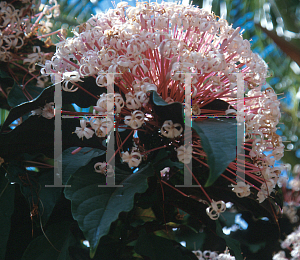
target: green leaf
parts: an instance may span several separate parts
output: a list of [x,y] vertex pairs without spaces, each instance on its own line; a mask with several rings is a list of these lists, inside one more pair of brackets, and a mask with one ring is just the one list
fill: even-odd
[[0,173],[0,210],[1,208],[0,215],[0,228],[1,232],[0,241],[0,259],[5,259],[6,246],[10,231],[11,221],[11,215],[13,214],[14,208],[14,200],[15,186],[10,184],[10,182],[5,178],[3,168],[1,168]]
[[43,117],[33,116],[28,118],[25,122],[18,126],[14,129],[7,133],[0,133],[0,157],[4,158],[5,161],[13,160],[17,156],[23,153],[42,153],[49,157],[53,158],[54,150],[54,119],[47,119]]
[[183,127],[184,123],[184,109],[182,104],[178,102],[176,102],[169,104],[162,99],[157,93],[158,92],[151,91],[151,99],[154,105],[154,110],[160,120],[163,122],[167,120],[172,120],[174,124],[175,123],[180,123]]
[[9,111],[5,109],[0,108],[0,125],[4,125],[3,124],[5,121],[9,113]]
[[242,253],[240,246],[240,242],[239,242],[236,240],[227,235],[224,234],[222,230],[222,227],[219,221],[217,219],[216,224],[216,232],[218,236],[222,238],[226,241],[226,245],[231,249],[233,250],[236,260],[242,260],[244,259]]
[[[21,87],[15,82],[8,96],[8,104],[12,107],[14,107],[23,103],[29,101],[25,95]],[[33,99],[37,97],[42,91],[44,89],[31,85],[26,85],[26,93],[30,95],[32,98]]]
[[[5,161],[13,160],[17,156],[24,153],[32,154],[41,153],[50,158],[53,158],[54,154],[54,119],[47,119],[41,116],[30,116],[28,119],[11,131],[6,133],[0,133],[0,157],[4,158]],[[90,147],[106,149],[102,144],[102,139],[100,139],[95,135],[89,139],[84,138],[83,140],[78,138],[77,134],[72,134],[78,125],[79,127],[81,122],[77,119],[64,118],[62,121],[62,142],[63,150],[76,146],[79,147]]]
[[15,182],[20,184],[21,190],[22,193],[27,200],[30,205],[31,210],[34,206],[33,203],[38,206],[38,211],[39,213],[37,222],[39,222],[39,216],[41,216],[43,226],[48,220],[58,199],[61,197],[62,188],[56,187],[45,187],[45,185],[52,185],[54,180],[54,173],[53,169],[45,171],[41,173],[34,172],[30,171],[26,171],[24,167],[22,167],[21,163],[16,161],[12,161],[9,165],[7,171],[8,173],[6,177],[8,178],[10,182]]
[[105,183],[106,179],[104,175],[95,172],[94,169],[95,160],[90,162],[90,163],[76,171],[70,178],[67,184],[72,186],[64,189],[66,198],[72,201],[72,212],[73,216],[78,222],[79,226],[90,243],[90,257],[94,256],[101,237],[108,234],[111,223],[117,219],[120,212],[128,212],[134,207],[134,195],[137,193],[144,193],[148,187],[147,178],[153,174],[153,169],[150,164],[135,173],[127,172],[116,169],[116,183],[124,186],[122,187],[98,187],[99,184]]
[[[48,227],[45,233],[46,233],[47,238],[43,235],[38,237],[31,242],[25,251],[22,257],[22,260],[70,260],[68,248],[76,243],[75,239],[69,230],[70,226],[70,222],[59,222]],[[48,242],[47,237],[49,240]],[[50,241],[52,244],[51,246]]]
[[155,220],[156,218],[154,213],[151,207],[147,209],[142,209],[144,208],[137,207],[135,211],[134,212],[133,221],[131,224],[131,226],[136,227],[140,225],[142,225],[146,223],[146,222],[150,222]]
[[140,235],[138,239],[134,248],[135,252],[142,256],[146,256],[153,260],[164,260],[168,259],[177,260],[195,260],[198,258],[194,255],[179,249],[181,246],[174,241],[161,237],[157,236],[153,234],[149,234],[145,233]]
[[11,109],[7,118],[1,130],[2,131],[7,127],[15,120],[19,118],[27,113],[31,112],[33,110],[43,107],[47,103],[53,102],[54,98],[54,85],[52,85],[41,92],[39,96],[38,96],[33,100],[23,103]]
[[5,90],[8,88],[13,86],[14,84],[14,79],[8,75],[5,71],[1,70],[0,71],[1,87],[4,91]]
[[192,128],[196,131],[199,136],[201,140],[201,144],[208,158],[208,164],[210,168],[210,172],[209,177],[205,185],[206,187],[212,185],[216,180],[225,170],[228,166],[230,162],[234,161],[236,157],[237,138],[236,121],[235,119],[218,119],[215,118],[211,119],[206,119],[202,121],[197,122],[193,121]]
[[156,156],[153,162],[153,167],[154,167],[156,171],[160,171],[164,169],[166,167],[176,167],[179,169],[183,169],[183,163],[178,162],[174,162],[169,159],[170,158],[166,159],[170,153],[169,151],[166,151],[166,149],[161,149],[157,155]]
[[80,167],[84,166],[90,162],[93,158],[103,155],[106,151],[94,148],[93,149],[86,147],[82,148],[78,153],[74,154],[71,153],[78,147],[71,147],[63,151],[62,156],[62,164],[63,180],[63,184],[66,184],[70,176],[77,171]]

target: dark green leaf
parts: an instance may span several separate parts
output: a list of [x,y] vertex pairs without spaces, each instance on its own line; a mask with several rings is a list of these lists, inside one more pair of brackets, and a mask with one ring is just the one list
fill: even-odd
[[152,260],[164,260],[168,259],[177,260],[196,260],[197,258],[195,255],[189,254],[186,252],[183,253],[180,249],[181,245],[175,242],[165,238],[157,236],[153,234],[149,234],[145,233],[140,235],[135,245],[134,249],[139,255],[148,257]]
[[176,167],[180,169],[183,169],[183,163],[178,162],[174,162],[167,158],[170,153],[171,152],[166,151],[166,149],[161,149],[155,158],[154,162],[153,160],[153,165],[156,171],[160,171],[164,169],[166,167]]
[[216,224],[216,231],[217,235],[225,240],[228,247],[233,250],[236,260],[242,260],[244,259],[242,253],[240,246],[240,243],[236,240],[227,235],[224,234],[222,230],[222,227],[219,221],[217,219]]
[[27,200],[30,205],[31,210],[34,205],[38,205],[38,213],[39,211],[38,220],[39,223],[39,216],[41,216],[43,226],[48,220],[58,199],[60,198],[61,194],[62,188],[56,187],[45,187],[45,185],[53,185],[54,177],[54,173],[53,169],[39,173],[30,171],[26,171],[22,166],[20,162],[12,161],[7,169],[8,173],[6,177],[8,178],[10,182],[15,182],[20,184],[21,190],[22,193]]
[[[69,231],[70,223],[66,222],[61,222],[52,225],[47,228],[46,234],[47,238],[43,235],[38,237],[31,242],[28,247],[25,251],[23,255],[22,260],[68,260],[70,259],[68,250],[69,246],[74,245],[76,241],[73,236]],[[49,240],[48,242],[47,237]],[[50,241],[52,244],[51,246]]]
[[[224,101],[219,99],[216,99],[211,102],[201,107],[200,106],[201,110],[210,110],[226,111],[228,108],[229,106],[232,110],[234,108],[228,104],[228,103]],[[212,114],[212,112],[208,113],[211,114]],[[202,115],[202,111],[201,112]]]
[[105,176],[95,172],[94,167],[95,162],[92,161],[84,167],[82,167],[71,176],[68,182],[69,187],[65,189],[65,196],[72,201],[72,212],[73,216],[78,222],[79,226],[84,233],[85,237],[89,240],[91,248],[90,255],[94,256],[101,237],[109,233],[111,223],[117,219],[120,212],[128,212],[133,208],[134,202],[134,195],[137,193],[144,193],[148,187],[147,178],[153,174],[153,169],[151,165],[148,165],[142,169],[135,173],[121,171],[116,168],[116,183],[122,185],[124,187],[98,187],[98,185],[105,183]]
[[282,208],[283,206],[284,199],[282,189],[277,185],[276,184],[275,190],[274,194],[275,193],[274,201]]
[[70,176],[77,171],[80,167],[84,166],[90,162],[94,157],[97,157],[102,155],[107,152],[106,151],[94,148],[92,149],[87,147],[83,148],[77,153],[76,154],[72,154],[72,153],[77,147],[73,147],[66,149],[62,154],[62,162],[63,180],[63,184],[66,184]]
[[1,168],[0,173],[0,227],[1,232],[0,241],[0,259],[4,259],[5,257],[6,246],[9,235],[10,230],[11,216],[13,214],[14,208],[14,200],[15,186],[11,184],[10,183],[4,176],[3,168]]
[[54,85],[43,90],[38,97],[37,97],[33,100],[23,103],[11,109],[11,110],[1,130],[2,131],[10,125],[13,121],[26,114],[27,113],[31,112],[33,110],[43,107],[47,103],[53,102],[54,98]]
[[6,89],[13,86],[14,84],[14,79],[8,75],[5,71],[1,70],[0,71],[0,76],[1,88],[6,91],[7,94],[7,92]]
[[214,119],[216,118],[195,122],[194,120],[192,127],[198,134],[201,140],[201,144],[208,158],[208,164],[210,168],[210,174],[205,186],[209,186],[213,184],[216,179],[223,173],[228,166],[230,162],[234,161],[236,157],[237,137],[237,128],[235,119]]
[[8,161],[23,153],[43,153],[48,157],[53,158],[54,150],[54,119],[47,119],[43,117],[36,116],[32,116],[20,125],[11,131],[7,133],[0,133],[0,157],[4,158],[5,161]]
[[[14,107],[28,101],[28,100],[23,91],[21,86],[20,86],[15,82],[8,96],[8,104],[12,107]],[[29,97],[29,94],[32,98],[33,99],[37,97],[42,91],[44,89],[31,85],[26,85],[26,92]]]
[[[14,129],[7,133],[0,133],[0,157],[4,158],[6,161],[13,160],[18,155],[25,153],[34,154],[41,153],[52,159],[54,155],[54,119],[47,119],[41,116],[30,116],[28,119]],[[79,147],[88,147],[106,149],[102,144],[102,140],[95,135],[89,139],[79,139],[77,135],[73,133],[78,125],[80,127],[80,120],[76,119],[63,118],[62,121],[62,144],[63,150],[76,146]]]
[[154,105],[154,110],[156,115],[157,114],[160,120],[163,122],[167,120],[172,120],[174,124],[175,123],[180,123],[183,127],[184,123],[184,112],[182,103],[176,102],[169,104],[162,99],[156,92],[152,91],[151,94],[151,98]]

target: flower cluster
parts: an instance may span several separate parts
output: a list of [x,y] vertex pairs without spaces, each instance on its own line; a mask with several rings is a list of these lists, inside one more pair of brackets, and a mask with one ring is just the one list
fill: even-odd
[[299,216],[297,214],[297,208],[295,204],[295,203],[290,202],[292,203],[287,203],[287,205],[283,206],[282,210],[284,215],[286,215],[292,224],[293,223],[297,223],[299,220]]
[[[20,9],[16,9],[13,5],[8,3],[5,1],[1,1],[0,6],[0,15],[1,19],[0,28],[0,61],[8,62],[13,59],[14,53],[24,46],[26,40],[29,38],[39,30],[43,33],[43,29],[42,28],[46,25],[40,26],[39,21],[46,23],[40,20],[45,16],[48,23],[48,31],[51,26],[49,23],[49,19],[53,16],[51,15],[58,16],[59,14],[59,7],[56,0],[50,0],[50,4],[55,3],[52,7],[48,5],[43,5],[41,9],[42,9],[37,18],[31,16],[32,12],[29,10],[34,10],[38,7],[34,1],[23,0],[22,3],[23,7]],[[43,54],[37,46],[34,46],[33,53],[28,55],[28,57],[23,60],[24,64],[29,63],[30,71],[35,71],[34,63],[39,62],[44,63]],[[33,22],[31,21],[36,20]]]
[[198,260],[235,260],[235,257],[230,255],[229,253],[225,251],[225,253],[217,254],[216,252],[208,251],[209,250],[203,251],[198,250],[193,252],[198,258]]
[[[264,201],[267,196],[273,191],[279,178],[281,171],[280,167],[274,167],[275,160],[279,160],[282,158],[284,151],[284,146],[280,137],[276,133],[280,117],[279,100],[277,100],[277,96],[272,88],[268,87],[265,91],[262,92],[256,89],[250,90],[248,94],[249,99],[246,100],[246,104],[248,108],[248,112],[246,115],[246,135],[248,139],[252,140],[252,148],[249,154],[255,162],[254,164],[259,168],[258,176],[263,178],[264,181],[261,186],[258,195],[259,202]],[[266,156],[266,151],[269,154]],[[260,97],[257,99],[254,97]]]
[[[224,20],[204,10],[189,5],[185,6],[169,2],[160,4],[156,3],[137,3],[136,7],[129,6],[127,2],[120,2],[116,8],[90,18],[81,31],[74,31],[74,37],[63,40],[57,44],[56,52],[52,59],[46,61],[42,73],[46,75],[58,74],[64,79],[63,90],[73,92],[80,87],[79,82],[86,77],[94,77],[95,83],[100,87],[108,87],[107,73],[115,73],[115,84],[118,88],[118,93],[101,95],[94,109],[94,114],[105,116],[106,113],[113,110],[118,115],[115,119],[117,125],[125,125],[134,131],[149,129],[168,139],[180,162],[187,164],[193,159],[200,161],[200,155],[205,157],[199,141],[194,141],[188,148],[182,145],[183,124],[157,118],[149,101],[148,91],[156,92],[167,103],[179,102],[185,105],[185,73],[191,73],[191,91],[193,120],[200,120],[198,116],[212,113],[205,106],[217,99],[227,102],[230,107],[225,111],[215,111],[214,115],[224,115],[236,113],[239,101],[236,97],[237,89],[237,73],[241,74],[246,88],[245,111],[237,111],[237,118],[239,122],[245,119],[247,136],[244,145],[247,177],[250,181],[241,184],[231,179],[233,190],[239,197],[250,196],[250,186],[256,189],[258,199],[261,203],[274,189],[280,171],[273,163],[282,157],[284,147],[280,138],[275,132],[280,117],[279,102],[276,95],[272,89],[262,90],[267,74],[267,65],[259,56],[251,51],[249,41],[243,39],[240,28],[235,29]],[[93,134],[86,129],[94,129],[98,137],[104,137],[112,129],[106,125],[102,130],[98,119],[97,124],[90,123],[91,128],[81,127],[76,133],[81,138],[85,135],[88,139]],[[142,160],[142,152],[135,146],[131,152],[125,150],[121,157],[131,167],[137,167]],[[211,205],[207,212],[211,218],[216,219],[225,209],[222,202]],[[228,169],[235,179],[238,163],[233,162]],[[257,187],[251,184],[251,179],[260,185]],[[271,154],[266,156],[266,151]]]
[[[291,249],[290,255],[293,257],[289,259],[291,260],[296,260],[300,258],[300,227],[297,227],[299,228],[287,236],[285,240],[281,243],[281,247],[284,249],[288,248]],[[288,257],[287,259],[284,251],[280,251],[280,252],[273,256],[273,260],[288,260]]]
[[46,118],[48,119],[52,119],[54,116],[54,102],[49,102],[51,103],[46,103],[44,107],[42,108],[37,109],[32,111],[31,112],[32,115],[41,115]]

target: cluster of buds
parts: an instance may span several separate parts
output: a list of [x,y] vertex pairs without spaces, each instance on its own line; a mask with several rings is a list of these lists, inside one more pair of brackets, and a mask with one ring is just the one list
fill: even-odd
[[[118,125],[125,125],[137,132],[142,128],[150,129],[169,139],[180,162],[187,164],[193,159],[200,160],[199,155],[205,156],[198,141],[189,147],[185,147],[178,141],[183,131],[183,125],[167,120],[158,124],[160,120],[154,121],[154,111],[149,104],[148,91],[155,91],[166,103],[179,102],[185,105],[185,74],[191,73],[191,92],[193,120],[199,120],[198,115],[211,113],[205,106],[217,99],[225,101],[232,107],[227,111],[215,111],[214,115],[225,116],[238,108],[237,91],[237,73],[241,74],[248,94],[245,100],[245,111],[238,113],[238,122],[245,118],[248,137],[244,149],[249,152],[246,173],[248,177],[260,183],[260,187],[252,186],[258,193],[258,199],[261,203],[274,188],[280,171],[274,165],[275,160],[281,159],[283,147],[280,137],[274,133],[280,116],[278,99],[272,89],[261,90],[267,76],[267,65],[259,56],[251,51],[249,41],[243,38],[239,28],[235,29],[224,20],[207,11],[190,5],[186,6],[171,2],[157,3],[137,3],[135,8],[125,2],[120,2],[116,8],[92,17],[82,26],[80,31],[74,31],[74,37],[63,40],[57,44],[56,52],[51,60],[46,61],[42,73],[46,75],[59,74],[64,80],[64,90],[74,92],[80,87],[77,82],[87,77],[94,77],[95,83],[100,87],[108,87],[107,73],[114,73],[119,93],[102,95],[94,108],[94,113],[102,115],[111,108],[106,107],[108,100],[118,115],[115,119]],[[136,168],[141,161],[141,153],[134,148],[131,153],[127,151],[122,155],[123,161]],[[242,185],[231,179],[234,191],[240,197],[249,196],[251,181]],[[216,207],[212,205],[207,212],[214,220],[222,212],[224,207]],[[84,124],[77,133],[80,138],[91,135]],[[233,163],[228,166],[237,171]],[[267,157],[264,152],[272,152]],[[102,129],[99,136],[104,136]]]
[[208,250],[204,251],[197,250],[192,252],[197,256],[198,260],[235,260],[235,257],[230,255],[231,254],[227,252],[227,250],[223,253],[219,254],[215,252],[209,251]]

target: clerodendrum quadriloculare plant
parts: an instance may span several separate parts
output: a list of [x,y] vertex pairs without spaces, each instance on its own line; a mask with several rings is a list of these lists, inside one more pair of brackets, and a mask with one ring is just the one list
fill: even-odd
[[[150,256],[141,248],[141,241],[148,243],[148,237],[140,231],[143,223],[156,221],[164,228],[185,223],[180,217],[179,208],[209,226],[219,227],[218,217],[227,209],[225,203],[230,201],[249,210],[256,204],[267,210],[262,213],[269,216],[278,211],[279,206],[273,199],[281,170],[273,164],[282,157],[284,148],[280,137],[275,133],[280,117],[279,102],[272,88],[263,89],[267,75],[267,65],[259,56],[251,51],[249,41],[243,39],[240,28],[233,29],[226,21],[200,8],[172,3],[138,3],[135,8],[122,1],[116,8],[94,16],[74,31],[74,37],[61,40],[51,60],[47,60],[41,73],[45,75],[51,75],[54,84],[57,78],[62,78],[63,102],[75,103],[82,107],[91,107],[90,113],[86,113],[63,110],[63,114],[71,114],[82,119],[63,119],[63,182],[71,186],[65,188],[64,195],[72,201],[72,213],[91,246],[91,256],[95,255],[100,239],[108,234],[112,235],[111,224],[120,219],[120,212],[128,212],[125,222],[131,225],[125,235],[127,243],[135,241],[135,252],[141,255]],[[191,72],[192,125],[191,144],[185,145],[184,138],[185,76]],[[109,142],[114,130],[115,152],[113,156],[115,163],[115,175],[116,187],[98,187],[97,184],[104,184],[113,159],[105,160],[105,145]],[[49,87],[37,100],[38,107],[29,106],[35,111],[29,119],[39,121],[54,120],[36,116],[42,111],[35,110],[44,102],[42,117],[52,118],[53,108],[49,103],[48,93],[53,94],[53,87]],[[237,111],[237,74],[242,75],[245,92],[244,103],[245,111]],[[240,155],[236,156],[236,124],[245,120],[245,137]],[[187,165],[188,173],[192,175],[194,187],[177,187],[184,182],[184,164],[188,165],[192,160],[192,170]],[[114,93],[107,93],[108,73],[114,73]],[[150,209],[154,217],[147,219],[138,212],[142,209]],[[114,121],[105,115],[114,106]],[[214,259],[232,259],[225,252]],[[244,166],[245,179],[236,174]],[[235,257],[241,259],[239,251],[235,248]],[[159,217],[157,207],[161,209],[163,217]],[[198,252],[199,260],[203,254]]]

